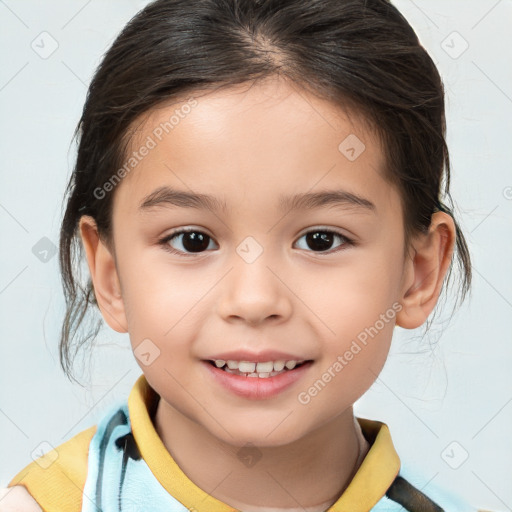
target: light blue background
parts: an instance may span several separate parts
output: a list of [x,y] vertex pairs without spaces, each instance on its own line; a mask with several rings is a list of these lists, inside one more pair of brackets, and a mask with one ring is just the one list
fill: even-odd
[[[410,22],[441,71],[447,94],[448,139],[452,164],[452,192],[474,261],[474,293],[448,325],[442,315],[427,338],[420,340],[421,329],[412,332],[397,328],[392,350],[383,372],[370,391],[356,405],[356,414],[388,423],[398,452],[404,459],[421,461],[426,481],[447,487],[483,509],[504,511],[512,509],[512,440],[509,429],[512,424],[512,154],[512,71],[510,51],[512,44],[512,2],[508,0],[398,0],[394,2]],[[31,250],[45,236],[57,246],[61,214],[61,201],[75,153],[70,143],[94,69],[124,24],[148,2],[131,0],[55,1],[0,1],[0,39],[2,50],[0,73],[0,136],[1,152],[0,223],[2,239],[0,258],[0,378],[0,487],[4,487],[16,472],[30,462],[32,454],[43,441],[54,446],[95,423],[112,403],[126,396],[140,372],[125,336],[104,328],[91,364],[84,363],[82,379],[88,384],[85,389],[70,383],[59,369],[57,348],[64,307],[56,255],[44,264]],[[52,37],[59,44],[55,52],[44,60],[30,47],[45,37],[50,50]],[[456,58],[465,43],[470,46]],[[429,342],[436,343],[431,353]],[[45,30],[51,37],[40,35]]]

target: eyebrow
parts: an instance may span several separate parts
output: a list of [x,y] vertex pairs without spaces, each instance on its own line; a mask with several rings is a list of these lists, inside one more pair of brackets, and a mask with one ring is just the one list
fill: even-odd
[[[280,196],[278,203],[279,208],[284,211],[307,210],[325,207],[336,207],[346,209],[354,209],[376,213],[376,206],[368,199],[353,193],[343,190],[325,190],[320,192],[301,193],[289,196]],[[214,196],[205,194],[182,191],[163,185],[142,199],[138,211],[145,211],[155,207],[174,207],[203,209],[215,213],[221,211],[226,212],[228,208],[227,203]]]

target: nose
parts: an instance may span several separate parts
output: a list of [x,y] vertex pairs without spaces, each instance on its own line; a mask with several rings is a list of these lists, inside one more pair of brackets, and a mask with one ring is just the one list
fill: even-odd
[[242,260],[235,261],[232,269],[223,280],[222,289],[217,308],[218,313],[226,322],[243,322],[255,326],[265,322],[280,323],[286,321],[292,313],[292,302],[291,298],[293,294],[285,284],[286,280],[281,277],[278,272],[269,266],[267,259],[262,256],[250,264]]

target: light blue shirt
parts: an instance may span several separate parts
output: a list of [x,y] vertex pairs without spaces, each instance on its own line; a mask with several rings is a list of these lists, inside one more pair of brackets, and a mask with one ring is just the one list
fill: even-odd
[[[84,490],[82,512],[203,512],[202,509],[187,508],[168,493],[153,474],[139,453],[132,435],[127,403],[121,403],[111,408],[98,424],[97,429],[90,443],[88,459],[88,472]],[[466,504],[459,498],[430,483],[424,493],[446,512],[476,512],[476,509]],[[370,512],[402,512],[406,510],[403,506],[384,495]],[[424,479],[411,468],[402,462],[399,474],[417,489],[421,489]],[[435,512],[435,508],[427,509]]]

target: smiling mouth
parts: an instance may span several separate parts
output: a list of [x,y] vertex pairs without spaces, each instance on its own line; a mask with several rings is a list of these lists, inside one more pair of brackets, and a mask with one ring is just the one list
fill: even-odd
[[312,362],[312,360],[294,361],[271,361],[263,363],[254,363],[246,361],[239,361],[209,360],[207,362],[217,369],[235,375],[247,377],[269,378],[289,372],[301,367],[305,364]]

